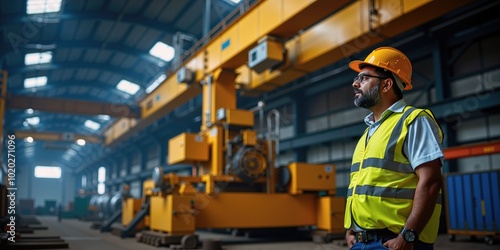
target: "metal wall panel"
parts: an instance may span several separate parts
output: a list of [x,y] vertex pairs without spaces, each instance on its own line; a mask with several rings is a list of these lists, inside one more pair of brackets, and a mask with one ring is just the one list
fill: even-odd
[[136,151],[132,153],[132,158],[130,170],[130,173],[135,174],[140,172],[141,170],[141,157],[143,157],[142,152]]
[[480,235],[484,232],[484,235],[491,235],[500,231],[500,197],[500,182],[499,184],[500,171],[489,171],[485,172],[466,174],[452,174],[446,176],[445,195],[445,199],[447,212],[448,228],[450,234]]
[[489,128],[488,133],[490,137],[499,137],[500,135],[500,115],[490,115],[488,118],[489,123],[488,130]]
[[278,166],[287,165],[292,162],[295,161],[294,156],[294,152],[290,150],[291,151],[281,152],[277,157],[276,163]]
[[467,173],[492,170],[491,169],[490,162],[490,157],[492,157],[488,155],[484,155],[482,156],[470,157],[457,159],[457,164],[458,168],[457,168],[459,172]]
[[312,163],[324,163],[330,161],[329,152],[329,147],[322,145],[316,145],[311,147],[310,147],[308,151],[307,152],[307,162]]
[[295,134],[294,130],[295,132],[294,126],[288,126],[284,127],[281,127],[280,130],[280,136],[279,134],[280,139],[286,139],[293,138]]
[[480,118],[468,120],[464,120],[461,122],[455,125],[456,132],[457,138],[455,139],[459,142],[465,142],[475,140],[485,140],[487,137],[487,130],[486,121],[484,117],[480,117]]
[[307,133],[311,133],[321,131],[326,129],[329,127],[328,122],[328,116],[323,116],[317,118],[311,119],[306,122],[306,131]]

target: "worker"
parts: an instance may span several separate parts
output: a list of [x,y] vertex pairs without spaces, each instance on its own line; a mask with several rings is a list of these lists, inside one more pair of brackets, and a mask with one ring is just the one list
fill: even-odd
[[443,134],[431,111],[427,109],[419,109],[406,104],[401,92],[412,89],[411,77],[412,73],[412,66],[405,54],[395,48],[381,47],[369,54],[364,61],[357,60],[350,63],[349,67],[358,73],[353,82],[354,92],[354,105],[372,111],[364,120],[368,126],[355,148],[352,161],[344,224],[347,244],[352,249],[432,249],[437,236],[442,200],[442,178],[441,169],[444,158],[441,146]]
[[63,206],[61,202],[58,206],[57,213],[57,218],[58,222],[61,222],[62,218],[63,208]]

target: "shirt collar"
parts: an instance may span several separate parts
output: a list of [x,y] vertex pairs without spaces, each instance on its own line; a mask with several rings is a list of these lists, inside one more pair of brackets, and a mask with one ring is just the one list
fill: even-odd
[[[392,105],[386,110],[382,113],[381,118],[377,123],[381,122],[391,114],[394,113],[399,113],[403,112],[405,107],[407,106],[406,102],[402,99],[400,99]],[[374,120],[374,115],[372,111],[371,113],[364,118],[364,122],[369,126],[373,125],[375,123]]]

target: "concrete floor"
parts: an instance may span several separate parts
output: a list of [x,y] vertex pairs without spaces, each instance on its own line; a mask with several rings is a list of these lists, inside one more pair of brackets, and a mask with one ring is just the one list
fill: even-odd
[[[41,224],[47,226],[49,230],[36,230],[35,235],[57,235],[62,237],[69,245],[70,249],[81,250],[100,250],[155,249],[159,248],[136,242],[133,238],[122,239],[109,233],[101,233],[97,230],[90,229],[91,223],[70,219],[63,220],[58,223],[55,217],[37,217]],[[220,239],[223,243],[223,249],[228,250],[275,250],[279,249],[294,250],[346,250],[349,248],[342,245],[343,241],[339,240],[332,243],[317,244],[307,240],[297,241],[292,239],[284,240],[280,240],[265,238],[254,238],[236,237],[226,234],[199,232],[200,239]],[[456,242],[449,242],[448,235],[444,234],[439,236],[435,246],[435,250],[487,250],[500,249],[500,242],[497,238],[494,246],[489,246],[484,243],[482,237],[477,240],[471,240],[469,236],[457,236]],[[169,249],[165,247],[161,249]]]

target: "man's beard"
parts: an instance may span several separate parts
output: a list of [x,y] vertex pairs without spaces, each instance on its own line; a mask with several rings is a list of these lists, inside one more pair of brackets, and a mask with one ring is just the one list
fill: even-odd
[[378,83],[375,87],[370,90],[367,91],[365,95],[361,90],[357,89],[355,91],[357,94],[359,91],[360,95],[359,96],[355,96],[354,103],[356,106],[364,108],[369,109],[373,107],[377,104],[378,104],[381,98],[379,91],[379,86]]

